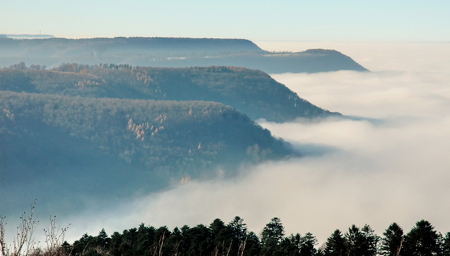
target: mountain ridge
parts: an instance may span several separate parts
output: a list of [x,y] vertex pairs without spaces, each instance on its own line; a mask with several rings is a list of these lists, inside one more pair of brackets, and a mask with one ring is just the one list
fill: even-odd
[[91,65],[101,63],[117,63],[143,66],[174,67],[203,66],[235,66],[261,70],[268,73],[303,72],[311,73],[344,70],[368,71],[348,56],[338,52],[321,49],[309,50],[302,52],[286,52],[282,54],[263,50],[250,40],[244,39],[170,38],[124,37],[109,38],[70,39],[62,38],[36,39],[18,39],[0,38],[0,66],[7,66],[22,62],[45,65],[53,67],[62,63],[82,63]]
[[0,90],[88,97],[101,98],[121,98],[186,101],[195,100],[220,102],[231,106],[248,115],[254,120],[262,118],[271,121],[281,122],[294,120],[303,117],[309,118],[341,115],[320,108],[303,99],[283,85],[277,82],[267,74],[261,71],[243,68],[214,66],[208,67],[174,68],[135,67],[128,65],[121,65],[105,64],[99,66],[73,64],[63,64],[52,70],[34,70],[23,66],[18,66],[13,69],[0,69]]

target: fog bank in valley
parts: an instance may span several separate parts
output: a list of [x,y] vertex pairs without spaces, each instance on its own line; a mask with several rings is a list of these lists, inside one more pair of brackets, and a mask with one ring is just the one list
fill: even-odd
[[[269,129],[273,134],[290,142],[306,156],[301,158],[242,167],[241,175],[232,179],[223,179],[217,169],[217,178],[210,180],[195,180],[175,186],[161,193],[139,196],[126,202],[113,202],[108,209],[98,209],[93,206],[80,216],[66,216],[60,221],[72,223],[68,236],[68,240],[77,239],[85,232],[95,235],[104,227],[109,235],[114,231],[121,231],[143,223],[155,226],[168,225],[169,229],[186,224],[192,226],[211,223],[217,217],[228,223],[236,214],[244,219],[250,230],[258,232],[275,216],[281,218],[287,234],[311,232],[318,237],[320,245],[337,228],[345,231],[352,223],[361,226],[367,223],[380,235],[395,220],[407,231],[420,219],[427,219],[441,232],[450,231],[446,213],[450,210],[449,166],[450,136],[450,71],[441,67],[433,68],[436,63],[443,63],[450,55],[432,50],[433,44],[422,44],[422,49],[431,53],[417,65],[416,50],[396,53],[395,49],[372,50],[366,43],[354,46],[354,51],[365,52],[364,58],[373,63],[371,67],[383,67],[383,62],[400,63],[396,69],[386,63],[386,69],[375,69],[365,66],[374,72],[359,73],[346,71],[314,74],[280,74],[273,77],[316,105],[334,111],[359,118],[345,119],[298,120],[294,122],[281,124],[257,121],[264,127]],[[381,59],[375,64],[380,51]],[[352,56],[352,52],[343,53]]]

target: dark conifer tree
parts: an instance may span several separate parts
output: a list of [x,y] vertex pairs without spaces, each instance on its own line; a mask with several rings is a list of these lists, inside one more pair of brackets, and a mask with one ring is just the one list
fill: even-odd
[[336,229],[332,234],[327,240],[323,253],[326,256],[342,256],[347,255],[347,242],[345,238],[339,229]]
[[280,243],[280,250],[279,252],[281,255],[296,256],[300,255],[300,250],[301,238],[300,234],[297,233],[296,235],[291,234],[289,237],[284,237]]
[[205,226],[201,224],[195,227],[191,228],[185,232],[184,237],[186,240],[189,247],[187,250],[187,255],[209,255],[213,250],[213,242],[210,229]]
[[223,221],[217,218],[210,224],[209,228],[211,231],[212,237],[214,241],[214,249],[218,254],[226,251],[229,246],[230,242],[232,241],[232,237],[230,229],[227,227]]
[[116,256],[117,256],[121,255],[120,248],[121,243],[122,245],[122,237],[120,233],[116,232],[114,232],[111,236],[111,240],[110,251],[111,255]]
[[239,244],[243,243],[246,238],[247,234],[247,229],[246,224],[245,224],[243,219],[238,216],[236,216],[227,226],[229,229],[233,237],[234,241],[238,244]]
[[316,251],[316,250],[314,247],[317,243],[318,242],[315,236],[314,236],[309,232],[304,235],[306,236],[301,237],[300,242],[300,256],[311,256],[315,255]]
[[434,229],[430,222],[422,220],[417,222],[415,227],[413,227],[409,233],[405,236],[401,255],[408,256],[424,256],[441,255],[441,247],[440,243],[441,237]]
[[181,249],[183,248],[184,242],[180,229],[177,226],[171,233],[167,240],[166,244],[170,255],[181,255]]
[[380,253],[383,255],[390,256],[396,256],[400,255],[403,242],[403,230],[398,224],[394,222],[388,227],[384,233],[383,232],[384,237],[381,241]]
[[262,250],[262,254],[265,255],[278,255],[280,252],[280,243],[282,240],[284,236],[284,227],[283,227],[280,219],[276,217],[274,217],[264,228],[261,235]]
[[367,224],[361,229],[362,235],[363,233],[364,240],[363,245],[364,255],[377,255],[378,249],[378,243],[380,239],[380,237],[375,234],[373,229],[368,225]]
[[361,230],[353,224],[345,235],[347,241],[348,249],[348,255],[359,256],[369,256],[376,255],[377,251],[377,245],[379,238],[374,232],[369,225],[365,225]]
[[446,256],[450,256],[450,232],[447,232],[444,237],[442,243],[442,255]]
[[109,249],[111,241],[111,237],[110,239],[107,234],[103,228],[99,233],[99,234],[96,238],[96,246],[100,249],[105,252]]

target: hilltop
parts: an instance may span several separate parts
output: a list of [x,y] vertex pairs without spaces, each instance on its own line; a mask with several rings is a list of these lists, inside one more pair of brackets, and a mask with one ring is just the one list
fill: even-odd
[[44,34],[0,34],[0,38],[4,38],[21,39],[39,39],[56,38],[52,35]]

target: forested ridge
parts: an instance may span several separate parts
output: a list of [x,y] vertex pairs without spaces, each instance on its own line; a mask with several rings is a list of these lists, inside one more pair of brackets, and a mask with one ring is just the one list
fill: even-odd
[[[0,169],[3,204],[12,206],[17,199],[38,196],[50,201],[59,198],[71,198],[72,204],[67,209],[76,208],[76,201],[73,197],[88,195],[92,198],[122,196],[139,191],[157,191],[174,182],[178,184],[183,177],[202,178],[214,176],[216,168],[221,168],[228,175],[232,175],[233,171],[241,164],[280,159],[296,154],[287,143],[271,136],[269,131],[261,127],[246,116],[223,104],[211,102],[189,101],[184,102],[80,97],[0,91]],[[60,187],[60,194],[50,193]]]
[[142,160],[148,167],[155,168],[174,163],[170,157],[182,158],[199,154],[210,161],[216,158],[222,158],[228,155],[237,157],[245,154],[249,146],[257,145],[262,149],[270,149],[274,155],[283,156],[289,153],[282,140],[273,138],[268,130],[262,128],[253,122],[246,116],[227,106],[212,102],[186,101],[182,102],[166,101],[116,99],[100,98],[101,99],[51,95],[7,92],[1,92],[0,104],[2,108],[2,135],[18,136],[36,133],[32,129],[37,129],[41,126],[52,128],[71,136],[93,142],[100,150],[119,155],[127,161],[132,161],[135,155],[140,156],[135,161]]
[[325,72],[343,70],[368,71],[348,56],[334,50],[318,49],[313,49],[300,52],[271,52],[263,50],[250,40],[242,39],[177,38],[115,37],[117,38],[108,38],[72,39],[60,38],[38,39],[22,39],[0,38],[0,66],[8,66],[20,62],[39,64],[53,67],[62,63],[82,63],[86,64],[111,63],[127,63],[133,65],[163,67],[222,66],[235,66],[261,70],[268,73],[274,73]]
[[44,70],[41,66],[33,65],[27,68],[23,62],[10,68],[0,70],[0,90],[87,97],[98,98],[120,98],[187,101],[191,100],[214,101],[229,105],[255,119],[264,118],[270,121],[280,122],[293,120],[300,117],[324,117],[332,115],[341,115],[320,108],[301,98],[285,86],[277,82],[268,75],[262,71],[243,68],[214,66],[210,67],[170,68],[135,67],[128,65],[102,64],[96,65],[64,64],[50,70]]

